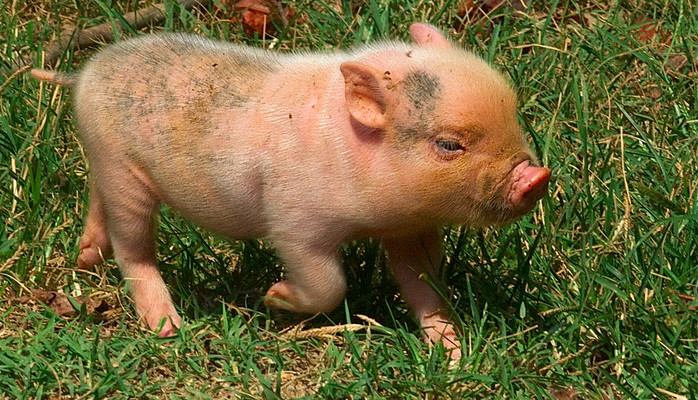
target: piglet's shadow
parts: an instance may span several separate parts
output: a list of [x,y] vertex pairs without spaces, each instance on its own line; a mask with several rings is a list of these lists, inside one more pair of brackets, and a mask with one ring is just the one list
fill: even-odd
[[[467,325],[474,319],[481,317],[484,309],[491,315],[496,315],[508,320],[520,319],[522,303],[527,311],[523,323],[527,325],[537,325],[544,327],[556,322],[539,317],[539,306],[546,302],[539,296],[531,294],[534,287],[539,289],[536,293],[544,293],[547,289],[530,274],[532,253],[524,254],[521,249],[525,247],[522,243],[523,238],[516,226],[487,233],[480,230],[461,230],[446,239],[447,255],[442,266],[445,274],[450,277],[449,286],[453,295],[453,303],[457,308],[457,313]],[[529,252],[535,252],[535,246],[531,246]]]
[[[223,303],[233,307],[266,313],[267,309],[263,302],[266,290],[283,277],[283,264],[271,245],[260,240],[234,241],[212,238],[194,226],[178,227],[179,223],[164,227],[159,234],[159,268],[180,313],[190,320],[213,315],[221,315]],[[379,242],[374,240],[362,240],[343,245],[338,251],[343,262],[348,285],[346,300],[350,315],[362,314],[370,317],[387,326],[394,327],[396,323],[414,330],[418,327],[409,315],[408,307],[399,300],[399,290],[388,269],[387,256]],[[308,319],[309,315],[273,309],[269,309],[274,329],[280,330]],[[339,324],[347,323],[344,302],[337,309],[307,323],[307,327],[324,326],[334,323]]]
[[[166,226],[160,234],[160,269],[180,312],[190,320],[222,313],[222,304],[267,313],[263,301],[266,290],[283,277],[282,263],[271,245],[260,240],[230,241],[215,238],[193,226],[178,228],[179,224]],[[489,250],[482,232],[469,230],[447,236],[446,244],[447,250],[441,266],[446,277],[448,296],[455,307],[455,311],[468,330],[475,313],[481,313],[486,308],[488,313],[499,315],[506,319],[519,318],[519,308],[524,301],[529,312],[527,324],[543,323],[537,315],[537,299],[532,299],[524,289],[535,285],[526,268],[528,262],[515,252],[519,248],[521,239],[513,229],[501,234],[501,242],[495,250]],[[388,268],[388,257],[378,240],[361,240],[344,245],[338,250],[343,262],[348,285],[346,301],[351,318],[358,314],[366,315],[389,327],[404,327],[413,331],[419,329],[406,306],[399,298],[399,290]],[[270,309],[273,328],[279,331],[308,319],[308,315]],[[343,302],[336,310],[308,322],[306,327],[319,327],[334,323],[348,323]],[[519,266],[506,265],[498,260],[506,260]]]

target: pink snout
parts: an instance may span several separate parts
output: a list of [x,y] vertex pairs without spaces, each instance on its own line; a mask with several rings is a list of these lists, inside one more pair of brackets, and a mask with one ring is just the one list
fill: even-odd
[[523,214],[533,209],[537,201],[541,199],[546,193],[551,174],[549,168],[532,166],[527,160],[517,165],[512,172],[512,182],[509,197],[510,204],[519,212]]

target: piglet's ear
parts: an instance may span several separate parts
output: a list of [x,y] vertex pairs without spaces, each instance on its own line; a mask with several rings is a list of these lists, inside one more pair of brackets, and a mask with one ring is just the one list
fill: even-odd
[[358,122],[367,127],[380,129],[385,126],[386,101],[381,84],[381,74],[377,69],[367,65],[354,62],[345,62],[340,65],[340,69],[344,77],[345,83],[345,101],[346,107],[352,117]]
[[432,26],[427,24],[415,23],[410,28],[411,36],[414,42],[423,47],[440,48],[450,48],[451,44],[443,35],[439,30]]

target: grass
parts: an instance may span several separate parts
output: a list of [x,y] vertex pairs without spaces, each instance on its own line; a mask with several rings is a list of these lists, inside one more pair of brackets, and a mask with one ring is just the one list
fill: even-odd
[[[698,13],[689,1],[575,2],[534,3],[523,15],[503,7],[482,18],[476,15],[457,16],[458,1],[425,2],[376,0],[332,2],[288,1],[303,18],[271,40],[245,36],[239,24],[208,14],[183,12],[169,2],[167,21],[155,30],[189,31],[277,51],[347,48],[383,37],[406,38],[410,21],[430,21],[448,30],[453,39],[493,62],[512,79],[520,95],[522,124],[543,164],[554,170],[550,193],[533,212],[511,227],[478,231],[451,227],[446,240],[450,298],[462,321],[464,357],[451,367],[443,349],[424,345],[385,268],[386,258],[377,242],[367,240],[342,247],[351,288],[343,308],[309,321],[261,306],[261,295],[280,275],[280,263],[269,246],[260,241],[230,242],[212,237],[165,208],[159,227],[160,268],[187,323],[176,338],[160,339],[138,329],[133,308],[125,298],[114,263],[90,272],[74,270],[87,196],[85,160],[71,119],[69,91],[41,84],[23,75],[6,80],[11,62],[25,55],[39,63],[41,51],[66,25],[94,26],[131,10],[134,2],[45,0],[28,3],[8,1],[0,9],[0,69],[4,74],[0,97],[0,243],[0,398],[373,398],[698,399],[698,84]],[[80,305],[76,317],[64,318],[36,302],[20,300],[34,289],[54,290],[75,298],[84,295],[104,301],[102,311],[92,314]],[[57,67],[62,70],[78,69],[92,51],[66,52]]]

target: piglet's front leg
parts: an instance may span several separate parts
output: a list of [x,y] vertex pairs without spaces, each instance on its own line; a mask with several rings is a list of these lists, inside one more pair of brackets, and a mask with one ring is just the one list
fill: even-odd
[[428,275],[437,285],[441,283],[438,274],[442,256],[442,233],[437,229],[409,237],[393,238],[384,241],[387,250],[392,271],[401,289],[403,298],[411,308],[424,331],[427,340],[431,343],[441,342],[449,350],[452,359],[459,359],[461,355],[460,343],[456,338],[456,331],[449,317],[448,309],[442,298],[435,292],[422,275]]
[[330,312],[340,304],[344,297],[346,290],[346,282],[336,249],[339,245],[314,244],[309,239],[297,240],[290,240],[286,238],[274,241],[278,251],[284,260],[287,272],[287,279],[274,284],[266,293],[265,305],[297,312],[312,314],[322,312]]

